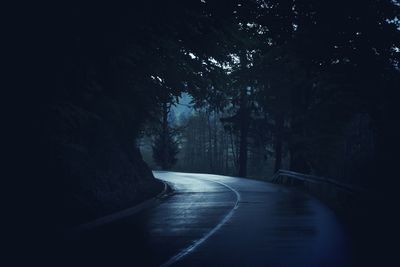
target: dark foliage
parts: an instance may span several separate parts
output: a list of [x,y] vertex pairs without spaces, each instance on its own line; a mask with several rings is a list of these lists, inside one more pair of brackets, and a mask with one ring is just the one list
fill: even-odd
[[179,151],[178,149],[178,145],[176,141],[170,132],[168,132],[165,137],[163,136],[159,136],[155,138],[153,146],[153,158],[156,163],[157,164],[163,169],[161,170],[166,170],[170,169],[175,165],[177,161],[177,157],[176,157]]

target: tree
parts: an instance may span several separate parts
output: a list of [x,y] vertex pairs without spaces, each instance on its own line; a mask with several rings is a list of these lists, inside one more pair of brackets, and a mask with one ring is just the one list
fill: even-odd
[[153,158],[156,163],[164,170],[168,170],[176,164],[177,160],[177,155],[179,151],[177,142],[172,134],[168,130],[168,132],[156,137],[154,141],[153,150]]
[[171,122],[169,118],[171,114],[171,105],[165,101],[162,105],[162,109],[161,128],[160,126],[158,132],[155,137],[152,148],[153,150],[153,158],[156,163],[164,170],[170,169],[177,161],[177,155],[179,151],[179,144],[176,135],[176,131],[170,126]]

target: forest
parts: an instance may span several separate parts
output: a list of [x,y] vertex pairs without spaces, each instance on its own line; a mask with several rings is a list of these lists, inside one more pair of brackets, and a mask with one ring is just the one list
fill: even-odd
[[396,130],[399,112],[398,95],[400,80],[400,2],[396,0],[321,1],[317,0],[203,0],[165,1],[147,0],[111,5],[103,3],[54,4],[33,15],[42,21],[32,32],[31,47],[38,39],[44,43],[33,53],[39,57],[33,64],[45,65],[46,82],[28,92],[21,101],[27,102],[24,115],[29,118],[32,131],[23,129],[35,140],[28,145],[34,150],[29,160],[41,179],[46,179],[38,195],[53,207],[49,224],[58,231],[127,208],[155,195],[163,186],[153,175],[151,169],[220,174],[259,179],[265,179],[281,169],[328,178],[365,188],[385,195],[398,180],[394,174],[397,163],[395,145],[398,141]]
[[[181,105],[182,97],[172,95],[160,105],[159,120],[148,127],[141,142],[142,152],[153,168],[225,174],[260,178],[270,176],[279,169],[289,169],[304,173],[327,177],[367,187],[373,182],[377,159],[385,154],[385,145],[379,143],[387,139],[380,135],[385,124],[384,120],[390,116],[390,102],[398,84],[398,58],[399,48],[395,45],[399,26],[396,14],[396,3],[388,1],[386,7],[379,1],[367,4],[314,3],[259,1],[241,1],[229,4],[198,3],[199,12],[203,15],[202,34],[206,39],[215,38],[213,46],[192,47],[182,38],[177,40],[182,45],[187,67],[194,80],[179,81],[185,94],[183,100],[190,111],[174,115]],[[155,83],[168,88],[168,73],[151,76]],[[220,33],[216,25],[223,28],[224,34]]]

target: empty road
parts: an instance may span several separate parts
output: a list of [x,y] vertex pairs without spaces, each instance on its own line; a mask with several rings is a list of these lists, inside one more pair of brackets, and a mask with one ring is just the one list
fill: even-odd
[[64,260],[74,264],[117,266],[289,266],[349,266],[349,248],[345,233],[333,212],[316,199],[295,189],[259,181],[216,175],[168,172],[154,172],[154,176],[166,182],[175,190],[173,194],[161,200],[158,205],[122,219],[83,233],[78,239],[71,242],[68,254]]

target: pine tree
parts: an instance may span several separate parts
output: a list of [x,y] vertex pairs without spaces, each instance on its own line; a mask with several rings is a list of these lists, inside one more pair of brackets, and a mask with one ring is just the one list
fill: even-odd
[[152,147],[153,151],[153,158],[156,164],[160,166],[163,171],[169,169],[176,164],[177,160],[177,155],[179,151],[178,144],[173,135],[169,130],[166,135],[160,135],[155,138],[154,143]]
[[153,158],[157,165],[158,165],[164,170],[170,169],[177,161],[177,155],[179,151],[179,145],[176,136],[176,131],[171,127],[171,123],[170,119],[171,115],[171,105],[165,101],[162,105],[161,110],[162,111],[161,126],[158,131],[154,140],[152,148],[153,150]]

